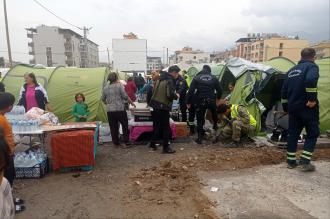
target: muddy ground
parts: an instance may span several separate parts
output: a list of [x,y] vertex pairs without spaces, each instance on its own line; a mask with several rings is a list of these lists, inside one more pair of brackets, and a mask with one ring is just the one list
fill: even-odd
[[[16,180],[14,191],[15,196],[23,198],[26,202],[26,211],[16,216],[18,219],[57,218],[164,218],[218,218],[211,208],[219,203],[210,202],[200,190],[204,186],[197,173],[201,171],[220,171],[227,170],[235,171],[240,169],[264,165],[277,164],[285,161],[285,151],[272,147],[256,147],[252,144],[247,145],[243,148],[231,149],[223,148],[220,144],[199,146],[193,143],[178,143],[172,145],[178,152],[174,155],[162,155],[159,150],[154,152],[142,144],[128,149],[116,148],[111,145],[102,145],[98,147],[94,171],[77,173],[51,173],[39,180]],[[314,157],[318,160],[330,160],[330,149],[318,149]]]

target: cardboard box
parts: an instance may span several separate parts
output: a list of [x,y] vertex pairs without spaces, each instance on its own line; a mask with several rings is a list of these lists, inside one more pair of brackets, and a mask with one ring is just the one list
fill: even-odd
[[176,137],[186,137],[188,136],[187,123],[185,122],[175,122],[176,130]]

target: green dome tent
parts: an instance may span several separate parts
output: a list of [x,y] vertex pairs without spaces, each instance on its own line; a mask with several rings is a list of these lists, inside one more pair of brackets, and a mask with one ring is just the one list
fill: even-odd
[[[44,86],[47,91],[52,108],[54,112],[59,118],[61,122],[73,121],[73,118],[71,114],[71,108],[75,102],[74,98],[75,94],[81,92],[86,96],[86,103],[88,104],[91,115],[88,120],[91,121],[106,121],[107,119],[106,112],[103,104],[101,101],[102,89],[106,82],[106,79],[109,72],[109,68],[68,68],[64,67],[50,68],[39,68],[28,65],[20,64],[15,66],[11,69],[3,80],[7,91],[15,95],[17,101],[18,101],[20,89],[24,82],[24,74],[27,72],[32,72],[36,75],[38,82]],[[126,75],[119,74],[121,79]]]
[[327,130],[330,130],[330,56],[329,58],[325,58],[320,60],[317,60],[316,63],[319,67],[319,74],[320,76],[318,82],[318,98],[320,106],[320,127],[321,133],[323,133]]
[[282,72],[285,73],[294,66],[296,65],[296,63],[287,58],[283,57],[275,57],[265,62],[262,63],[265,65],[267,65],[272,67],[277,70]]
[[[261,127],[261,115],[263,111],[267,108],[271,108],[274,103],[280,99],[280,96],[277,95],[281,93],[280,92],[282,83],[284,76],[283,72],[269,66],[261,64],[252,63],[246,60],[238,58],[233,58],[228,61],[227,66],[230,71],[236,76],[236,84],[230,100],[231,104],[240,104],[246,106],[251,114],[253,115],[257,122],[256,132],[255,134],[259,132]],[[283,70],[287,71],[287,66],[281,66],[279,60],[274,60],[271,64],[276,64],[277,67]]]
[[[214,65],[210,64],[211,70],[213,75],[218,79],[219,79],[221,86],[223,89],[223,97],[227,96],[229,93],[228,86],[230,82],[234,82],[236,81],[235,77],[227,67],[227,66],[222,64],[218,64]],[[190,83],[192,80],[197,74],[197,73],[201,71],[202,69],[203,64],[199,65],[198,65],[190,67],[187,71],[188,77],[187,83],[190,85]]]

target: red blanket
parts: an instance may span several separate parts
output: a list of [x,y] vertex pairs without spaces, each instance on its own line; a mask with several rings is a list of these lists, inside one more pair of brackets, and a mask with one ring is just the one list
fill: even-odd
[[80,130],[78,131],[73,131],[54,133],[51,140],[52,156],[52,162],[53,170],[57,170],[62,167],[67,167],[90,166],[94,166],[94,131],[90,130]]

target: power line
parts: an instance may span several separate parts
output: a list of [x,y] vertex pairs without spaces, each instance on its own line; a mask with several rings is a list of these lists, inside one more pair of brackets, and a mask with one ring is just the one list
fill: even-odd
[[45,6],[38,1],[37,0],[33,0],[34,2],[47,11],[57,18],[66,23],[78,29],[83,30],[82,28],[75,25],[71,23],[57,15]]

